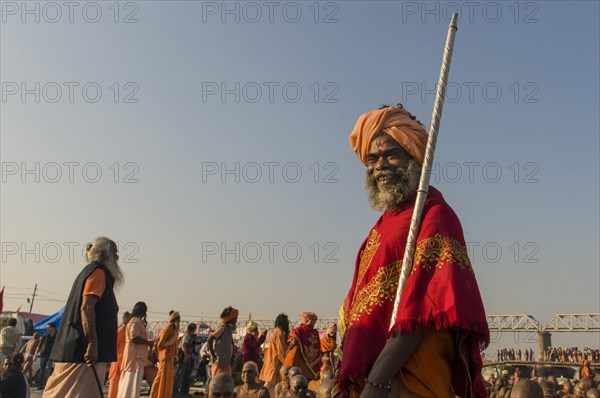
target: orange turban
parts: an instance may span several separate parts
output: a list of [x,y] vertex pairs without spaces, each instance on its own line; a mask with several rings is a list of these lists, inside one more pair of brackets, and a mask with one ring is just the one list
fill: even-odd
[[179,318],[180,320],[180,313],[177,311],[171,311],[168,318],[169,322],[171,322]]
[[360,116],[349,138],[350,145],[361,161],[366,165],[367,154],[374,137],[378,132],[383,131],[389,135],[396,141],[422,166],[423,162],[427,140],[427,135],[424,127],[415,120],[411,119],[409,113],[404,109],[398,106],[391,106],[381,109],[371,111]]
[[236,309],[232,309],[229,314],[225,317],[220,318],[221,320],[221,322],[226,323],[234,319],[238,318],[239,311]]
[[308,324],[316,322],[318,320],[318,316],[315,313],[311,312],[302,312],[300,315],[300,319],[303,325],[304,324]]

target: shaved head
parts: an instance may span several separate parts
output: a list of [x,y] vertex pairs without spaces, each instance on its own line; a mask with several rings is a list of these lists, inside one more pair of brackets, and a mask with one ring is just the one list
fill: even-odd
[[287,377],[288,374],[291,367],[288,365],[283,365],[280,369],[280,375],[283,376]]
[[250,383],[254,384],[256,377],[258,374],[258,367],[256,363],[252,361],[247,361],[249,362],[244,363],[242,370],[241,378],[244,383]]
[[296,366],[294,366],[290,368],[288,372],[288,377],[290,380],[291,382],[291,378],[296,375],[303,375],[302,369]]
[[234,398],[234,383],[233,378],[228,375],[224,374],[220,374],[212,377],[209,387],[209,398]]
[[584,391],[586,391],[591,388],[596,387],[596,384],[592,378],[588,377],[583,377],[578,384],[580,388]]
[[299,374],[294,376],[290,377],[290,391],[295,398],[302,398],[306,397],[308,390],[308,382],[305,376]]
[[519,380],[513,387],[511,391],[510,398],[544,398],[544,394],[542,389],[540,385],[535,382],[531,380]]
[[600,391],[596,388],[590,388],[586,393],[586,398],[600,398]]
[[573,391],[573,386],[570,380],[565,380],[562,386],[562,391],[566,393],[572,393]]

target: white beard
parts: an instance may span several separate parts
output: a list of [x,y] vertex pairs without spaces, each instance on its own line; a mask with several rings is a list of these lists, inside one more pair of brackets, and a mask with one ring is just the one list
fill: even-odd
[[124,277],[122,272],[120,268],[115,260],[113,255],[111,255],[104,265],[110,273],[114,281],[114,288],[117,289],[121,287],[124,282]]

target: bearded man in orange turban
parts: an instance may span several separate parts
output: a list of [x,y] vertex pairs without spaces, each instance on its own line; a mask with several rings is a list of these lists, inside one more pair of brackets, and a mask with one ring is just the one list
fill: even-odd
[[[384,107],[361,115],[350,137],[350,145],[366,168],[366,183],[371,207],[384,212],[370,232],[358,253],[352,285],[340,311],[340,328],[342,357],[337,370],[337,395],[356,397],[397,397],[448,398],[455,396],[476,398],[487,396],[482,377],[480,352],[489,342],[489,332],[481,297],[467,253],[461,226],[457,216],[437,189],[430,187],[424,208],[411,271],[398,307],[393,307],[426,146],[427,135],[422,125],[400,105]],[[393,310],[397,312],[396,323],[389,328]]]
[[320,340],[318,331],[313,327],[318,319],[317,315],[312,312],[302,312],[300,316],[301,325],[291,331],[288,341],[288,352],[284,361],[284,365],[299,367],[308,380],[316,380],[320,378],[321,358],[322,354],[320,346]]

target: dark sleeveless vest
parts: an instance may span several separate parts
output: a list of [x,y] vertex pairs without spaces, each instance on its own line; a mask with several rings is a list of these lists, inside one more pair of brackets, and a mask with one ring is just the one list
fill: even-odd
[[50,359],[56,362],[85,363],[84,356],[86,348],[80,335],[82,328],[81,316],[80,311],[83,299],[82,295],[86,279],[95,269],[100,268],[105,272],[105,289],[102,296],[95,306],[96,328],[98,347],[98,362],[113,362],[117,360],[116,350],[117,318],[118,308],[113,289],[114,282],[108,270],[102,264],[93,263],[88,265],[83,269],[74,282],[56,338]]

